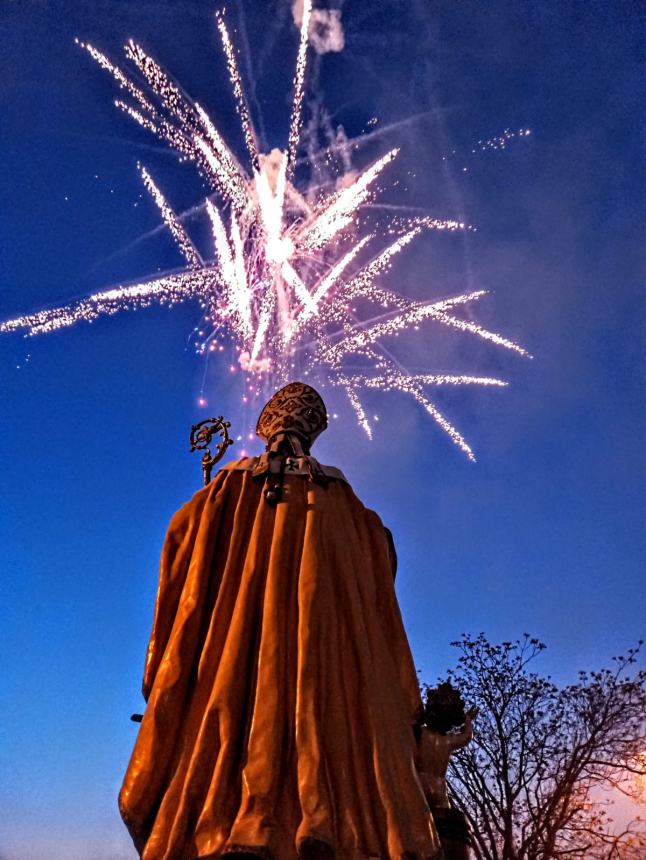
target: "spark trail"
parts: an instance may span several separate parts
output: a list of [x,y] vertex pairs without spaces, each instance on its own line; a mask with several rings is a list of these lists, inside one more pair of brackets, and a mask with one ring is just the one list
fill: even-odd
[[380,236],[363,228],[360,211],[374,205],[382,189],[377,182],[398,156],[395,147],[360,172],[350,171],[345,150],[336,180],[322,186],[296,180],[307,160],[299,157],[312,1],[305,0],[294,77],[294,94],[285,150],[260,153],[232,42],[222,12],[215,17],[250,164],[243,166],[204,109],[190,98],[138,44],[130,39],[124,49],[129,66],[119,67],[92,44],[78,43],[114,80],[122,93],[114,104],[144,128],[164,141],[185,161],[192,162],[211,189],[204,206],[211,226],[213,260],[200,253],[148,170],[140,166],[142,180],[186,262],[184,270],[96,293],[66,306],[42,310],[0,323],[0,332],[23,330],[34,336],[128,309],[193,300],[205,311],[199,352],[214,351],[216,339],[228,338],[236,347],[239,365],[246,375],[245,392],[288,381],[296,369],[320,382],[344,390],[362,428],[370,438],[373,431],[361,398],[366,390],[403,392],[415,400],[470,459],[475,459],[470,445],[429,398],[427,388],[442,386],[505,386],[506,381],[482,375],[409,373],[390,350],[389,338],[422,325],[439,324],[474,336],[521,355],[528,355],[519,344],[454,314],[486,294],[481,290],[439,300],[413,301],[383,286],[383,277],[406,246],[428,230],[460,230],[466,225],[452,220],[394,217],[384,232],[391,243],[380,247]]

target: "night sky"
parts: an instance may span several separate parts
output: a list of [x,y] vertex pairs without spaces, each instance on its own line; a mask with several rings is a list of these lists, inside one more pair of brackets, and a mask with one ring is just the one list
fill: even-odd
[[[425,414],[402,394],[366,394],[369,413],[380,416],[374,441],[367,441],[338,390],[321,389],[335,419],[314,450],[320,460],[343,468],[358,494],[392,528],[399,554],[398,592],[416,663],[430,682],[456,659],[449,643],[462,633],[484,631],[495,641],[531,633],[549,643],[538,667],[564,682],[624,651],[645,633],[646,507],[646,195],[644,152],[646,14],[641,2],[346,0],[342,8],[346,50],[316,59],[317,92],[350,137],[416,116],[358,151],[359,168],[395,144],[403,149],[381,198],[477,226],[466,234],[431,234],[405,252],[387,277],[404,294],[432,298],[484,287],[491,294],[471,309],[476,320],[522,343],[535,357],[529,361],[461,333],[425,326],[398,347],[409,364],[430,371],[492,373],[510,380],[509,389],[438,392],[435,401],[473,445],[479,461],[472,465]],[[2,432],[0,794],[0,858],[6,860],[118,860],[135,856],[117,812],[116,796],[137,730],[128,717],[143,706],[139,688],[155,592],[159,551],[170,515],[201,486],[198,456],[187,453],[189,425],[210,412],[244,426],[239,375],[228,372],[232,351],[208,367],[205,384],[206,410],[197,405],[205,365],[190,346],[199,309],[188,305],[123,313],[42,337],[0,336]],[[159,214],[138,180],[136,163],[146,163],[179,211],[201,201],[204,193],[193,171],[113,107],[114,83],[74,45],[74,38],[88,39],[117,60],[124,40],[132,35],[204,106],[242,157],[243,147],[209,1],[172,2],[4,0],[0,7],[0,134],[2,138],[0,317],[5,319],[182,264],[167,231],[133,242],[159,225]],[[247,52],[241,69],[263,115],[263,148],[284,146],[297,35],[288,0],[232,0],[228,12],[236,44]],[[476,146],[507,128],[533,130],[501,151]]]

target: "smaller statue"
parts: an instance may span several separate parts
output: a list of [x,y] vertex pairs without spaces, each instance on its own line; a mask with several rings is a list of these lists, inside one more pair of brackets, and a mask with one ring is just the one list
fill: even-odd
[[478,711],[475,707],[465,711],[464,703],[458,691],[447,681],[434,689],[427,688],[423,710],[416,732],[417,742],[416,765],[421,785],[432,813],[446,860],[472,860],[473,837],[467,819],[461,811],[452,807],[448,794],[446,777],[451,755],[468,744],[473,737],[473,723]]
[[451,755],[457,750],[463,748],[471,741],[473,734],[473,721],[477,714],[477,708],[472,708],[465,712],[464,703],[459,693],[449,682],[440,684],[437,688],[427,690],[422,718],[420,724],[416,763],[421,783],[431,809],[451,809],[451,804],[447,793],[446,775]]

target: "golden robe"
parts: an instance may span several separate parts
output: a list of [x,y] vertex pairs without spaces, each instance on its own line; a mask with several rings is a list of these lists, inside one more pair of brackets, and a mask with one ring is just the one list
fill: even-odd
[[120,810],[143,860],[192,860],[242,852],[271,860],[330,858],[341,860],[425,860],[436,855],[439,843],[415,769],[412,725],[420,706],[417,678],[393,587],[393,556],[385,529],[375,513],[365,508],[345,481],[333,480],[323,487],[300,475],[285,476],[283,501],[272,507],[264,500],[260,483],[249,472],[225,468],[173,516],[163,548],[158,592],[143,684],[147,706],[120,794]]

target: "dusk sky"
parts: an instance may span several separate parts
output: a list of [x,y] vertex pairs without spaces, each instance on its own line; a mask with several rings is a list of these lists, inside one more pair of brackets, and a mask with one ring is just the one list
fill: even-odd
[[[410,296],[439,298],[473,289],[489,289],[470,317],[527,347],[531,361],[461,333],[426,324],[398,346],[404,361],[427,372],[488,373],[510,380],[508,389],[440,391],[434,401],[472,444],[478,461],[471,464],[421,409],[402,393],[365,393],[369,413],[380,417],[369,443],[339,389],[319,385],[330,412],[338,414],[313,451],[322,462],[342,467],[360,498],[392,529],[399,556],[397,590],[416,663],[424,680],[433,681],[455,662],[452,639],[482,630],[496,642],[530,633],[549,644],[536,667],[567,683],[582,668],[598,668],[646,633],[646,388],[646,185],[644,174],[646,91],[646,10],[637,0],[491,0],[329,0],[342,14],[346,48],[320,57],[311,67],[313,90],[350,137],[398,124],[357,151],[357,168],[394,146],[402,147],[379,200],[466,222],[478,230],[428,234],[399,258],[384,282]],[[117,810],[117,792],[138,730],[128,717],[143,708],[140,683],[156,588],[159,551],[170,516],[201,484],[199,457],[188,453],[189,426],[200,418],[222,413],[241,431],[253,417],[241,409],[240,374],[231,374],[232,348],[207,367],[204,409],[198,405],[205,364],[190,345],[200,309],[189,304],[124,312],[35,338],[1,334],[2,426],[0,801],[0,860],[123,860],[136,857]],[[198,204],[205,193],[193,170],[114,108],[114,83],[73,42],[87,39],[118,60],[125,40],[132,35],[202,104],[242,158],[243,144],[215,28],[215,4],[201,0],[95,0],[91,3],[5,0],[0,6],[0,134],[2,138],[0,318],[4,320],[183,264],[167,230],[136,242],[161,222],[137,175],[138,160],[151,169],[178,211]],[[288,0],[232,0],[227,7],[256,121],[261,110],[264,151],[285,145],[297,34]],[[532,129],[500,149],[477,146],[507,130]],[[198,217],[186,225],[207,236]]]

